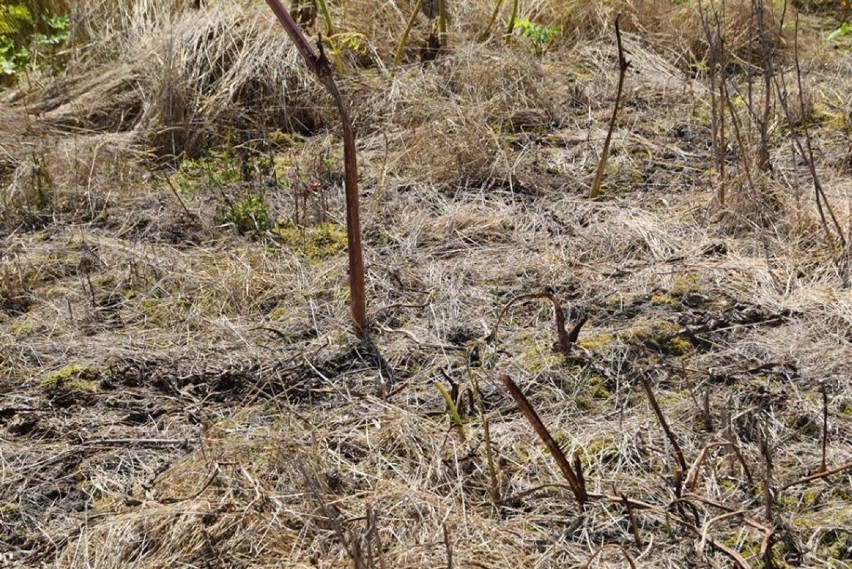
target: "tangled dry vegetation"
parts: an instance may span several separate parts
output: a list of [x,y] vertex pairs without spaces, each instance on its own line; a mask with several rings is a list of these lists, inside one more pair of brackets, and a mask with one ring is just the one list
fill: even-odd
[[[849,567],[852,562],[852,294],[849,287],[852,172],[850,42],[843,34],[828,42],[839,16],[812,4],[713,3],[520,1],[519,15],[548,33],[503,35],[512,2],[507,2],[486,38],[493,2],[449,1],[446,47],[431,52],[427,18],[417,18],[397,70],[391,66],[414,3],[352,0],[328,3],[334,29],[324,45],[352,111],[358,142],[371,335],[366,344],[350,333],[339,125],[332,101],[310,77],[264,3],[248,1],[31,2],[35,9],[71,12],[66,66],[60,74],[32,70],[4,90],[0,107],[0,567],[189,567]],[[629,67],[600,200],[587,198],[610,115],[618,73],[612,25],[619,11]],[[504,373],[516,383],[582,482],[589,501],[581,507],[552,455],[505,388]],[[553,307],[534,299],[513,303],[488,343],[502,308],[517,295],[544,292],[559,300],[569,325],[589,318],[570,350],[554,349]],[[320,15],[308,33],[327,30]],[[767,61],[774,82],[765,98]],[[824,193],[815,200],[814,173]]]

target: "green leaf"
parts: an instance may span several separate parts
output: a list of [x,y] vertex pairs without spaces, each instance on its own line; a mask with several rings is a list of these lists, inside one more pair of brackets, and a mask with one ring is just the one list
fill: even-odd
[[24,5],[17,4],[6,6],[0,6],[0,34],[5,35],[13,35],[25,31],[33,25],[33,18],[28,8]]
[[48,27],[53,30],[59,32],[66,32],[70,27],[70,16],[66,15],[54,15],[43,18]]
[[14,62],[14,61],[7,59],[6,57],[0,56],[0,73],[7,76],[17,74],[18,69]]
[[544,53],[561,31],[560,27],[542,25],[531,21],[526,18],[520,18],[515,21],[514,31],[527,38],[532,40],[536,52],[540,55]]
[[33,17],[26,5],[17,4],[5,7],[10,18],[17,20],[21,24],[26,24],[33,25]]
[[26,66],[30,61],[30,51],[26,48],[22,47],[14,52],[14,60],[18,68],[22,68]]
[[843,22],[840,27],[839,27],[830,34],[827,39],[828,41],[832,41],[839,37],[843,37],[852,34],[852,25],[848,22]]

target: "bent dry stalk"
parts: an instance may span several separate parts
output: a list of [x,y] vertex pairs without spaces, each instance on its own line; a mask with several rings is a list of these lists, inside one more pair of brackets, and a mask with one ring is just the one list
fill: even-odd
[[267,3],[300,53],[309,69],[325,87],[334,99],[337,105],[343,129],[347,234],[349,265],[350,309],[352,319],[359,336],[365,336],[367,329],[364,270],[361,237],[356,149],[355,139],[347,106],[340,93],[334,80],[330,65],[322,50],[321,43],[319,55],[315,53],[308,39],[280,0],[267,0]]
[[496,323],[493,329],[485,341],[489,343],[493,342],[496,338],[498,327],[508,309],[515,303],[522,300],[545,298],[551,301],[554,307],[554,314],[558,340],[555,345],[555,349],[566,355],[570,354],[573,346],[576,342],[582,327],[587,321],[587,316],[582,316],[569,333],[566,328],[565,318],[560,302],[549,288],[540,293],[532,293],[522,294],[514,297],[504,306],[499,315]]

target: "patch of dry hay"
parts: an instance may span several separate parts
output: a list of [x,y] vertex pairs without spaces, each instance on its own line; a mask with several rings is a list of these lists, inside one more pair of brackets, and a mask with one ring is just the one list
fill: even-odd
[[[75,8],[75,22],[92,46],[77,62],[84,74],[71,72],[41,107],[56,124],[110,130],[134,130],[163,156],[194,155],[234,130],[244,139],[276,129],[306,133],[334,126],[337,120],[321,88],[310,80],[297,54],[262,5],[212,2],[197,10],[184,3],[151,0],[118,7],[108,1]],[[469,2],[453,7],[452,54],[439,58],[424,84],[422,73],[404,71],[390,90],[403,96],[376,97],[373,91],[385,89],[377,79],[387,76],[387,67],[399,37],[408,7],[382,2],[367,10],[333,6],[340,37],[359,33],[359,48],[342,48],[340,63],[375,70],[360,79],[343,72],[344,91],[351,97],[356,122],[368,130],[426,123],[440,113],[453,124],[437,124],[427,137],[444,132],[449,139],[460,140],[463,130],[473,130],[471,142],[485,145],[478,153],[496,153],[485,132],[479,132],[462,116],[449,108],[439,113],[428,102],[446,100],[469,111],[476,108],[496,126],[518,123],[518,113],[533,112],[544,126],[558,119],[558,108],[571,94],[552,91],[555,83],[540,73],[541,62],[530,52],[521,55],[497,41],[481,43],[474,41],[487,19],[479,4]],[[541,24],[565,25],[565,35],[554,48],[553,55],[562,59],[601,33],[610,34],[611,13],[625,11],[624,29],[639,38],[647,53],[636,55],[637,65],[658,57],[676,66],[682,73],[707,57],[700,19],[692,2],[674,7],[657,3],[602,7],[595,3],[559,8],[552,1],[527,6],[525,14],[541,19]],[[730,7],[721,22],[728,49],[741,61],[757,65],[755,39],[738,37],[735,33],[748,28],[750,4],[742,2]],[[470,164],[487,177],[489,167],[461,156],[461,165]],[[347,59],[354,52],[364,53],[366,62]],[[420,42],[413,36],[410,41],[413,50]],[[766,26],[772,31],[778,27],[771,20]],[[772,51],[778,50],[778,42],[772,39]],[[92,62],[103,62],[94,71]]]
[[142,141],[164,156],[194,155],[230,131],[253,129],[246,137],[278,128],[295,131],[313,131],[332,116],[322,102],[322,89],[307,79],[307,71],[277,25],[260,6],[216,3],[202,10],[183,9],[168,2],[150,2],[110,11],[111,2],[86,7],[93,12],[79,17],[85,22],[91,20],[92,54],[76,63],[87,70],[60,83],[41,106],[47,120],[59,126],[83,125],[87,128],[136,132]]
[[146,157],[134,143],[133,137],[125,133],[62,137],[40,120],[27,117],[35,133],[33,139],[6,147],[15,154],[8,155],[15,169],[5,176],[7,182],[1,193],[3,209],[0,213],[0,230],[9,231],[21,226],[31,229],[38,228],[58,219],[90,222],[106,214],[116,184],[129,195],[143,183],[144,172],[139,166]]
[[[698,3],[690,2],[673,3],[660,0],[635,2],[627,0],[616,2],[577,2],[569,9],[565,26],[566,36],[571,38],[606,37],[612,38],[615,16],[622,14],[621,29],[631,35],[635,34],[648,47],[687,74],[702,62],[707,63],[709,46],[703,22],[705,17],[712,33],[718,31],[725,40],[726,48],[732,55],[732,64],[738,68],[762,68],[764,53],[757,27],[752,1]],[[773,59],[779,57],[786,43],[780,28],[780,15],[770,4],[762,3],[767,48]]]
[[[23,196],[33,171],[32,154],[48,147],[46,167],[74,209],[49,210],[38,233],[12,219],[0,252],[0,291],[14,303],[0,305],[0,345],[4,480],[0,487],[0,521],[11,530],[13,559],[74,567],[161,567],[181,564],[262,567],[351,567],[355,545],[379,567],[447,566],[444,526],[458,567],[558,567],[582,565],[600,545],[621,545],[645,567],[731,562],[668,516],[638,511],[639,546],[622,504],[595,503],[582,513],[564,487],[553,461],[495,380],[496,372],[511,372],[567,454],[579,453],[590,492],[626,494],[664,508],[675,501],[674,456],[637,381],[649,377],[689,463],[731,431],[759,486],[766,469],[760,440],[770,441],[776,489],[820,463],[819,381],[829,393],[829,465],[851,460],[848,369],[852,306],[794,163],[778,162],[779,178],[754,195],[733,175],[728,217],[720,220],[707,170],[711,162],[704,87],[679,73],[685,50],[654,47],[638,26],[626,38],[636,69],[619,121],[604,201],[579,198],[604,132],[614,78],[613,51],[601,42],[564,40],[543,58],[498,40],[470,42],[484,5],[462,4],[453,16],[456,46],[429,67],[402,66],[392,83],[379,59],[389,53],[408,5],[379,2],[346,17],[375,27],[370,63],[346,58],[345,65],[376,65],[343,75],[361,133],[369,293],[374,341],[397,376],[387,400],[374,397],[378,381],[390,382],[366,348],[347,333],[345,251],[314,259],[296,243],[268,235],[246,240],[217,219],[217,190],[178,200],[159,176],[137,184],[138,167],[121,161],[153,141],[159,153],[199,150],[230,129],[262,130],[267,121],[310,132],[289,139],[283,171],[323,181],[327,201],[311,203],[329,220],[341,219],[338,144],[329,132],[334,116],[260,6],[218,3],[198,13],[176,9],[176,3],[140,2],[104,25],[108,41],[137,43],[99,86],[94,74],[68,78],[68,96],[53,98],[43,120],[28,122],[14,110],[8,166],[10,196]],[[760,534],[743,528],[739,517],[713,522],[724,510],[700,500],[730,504],[765,522],[761,494],[719,445],[699,470],[689,516],[718,543],[729,543],[756,564]],[[816,565],[839,540],[831,533],[848,524],[847,474],[778,492],[776,519],[801,563]],[[571,358],[553,353],[552,307],[531,302],[514,305],[494,346],[482,342],[508,299],[546,287],[556,291],[570,320],[590,316]],[[103,378],[91,391],[62,399],[44,394],[39,382],[49,372],[80,362],[100,367]],[[450,419],[436,383],[461,389],[462,430]],[[490,426],[500,499],[495,503],[477,397]],[[292,219],[292,188],[281,186],[266,202],[277,217]],[[833,203],[848,203],[849,182],[840,170],[828,188]],[[525,14],[546,19],[561,3],[527,4]],[[143,440],[172,447],[166,453],[140,448]],[[77,121],[95,134],[69,136]],[[80,455],[85,460],[51,463],[55,458]]]

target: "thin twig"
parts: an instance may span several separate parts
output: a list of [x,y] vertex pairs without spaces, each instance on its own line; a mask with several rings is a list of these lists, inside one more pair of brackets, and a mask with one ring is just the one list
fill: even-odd
[[757,28],[763,60],[763,78],[764,84],[762,117],[757,120],[760,143],[759,141],[757,167],[762,172],[772,171],[769,152],[769,133],[768,129],[771,109],[771,81],[774,73],[772,65],[772,55],[768,40],[768,33],[765,27],[765,8],[763,0],[752,0],[752,14],[757,23]]
[[[323,491],[320,487],[316,473],[306,465],[302,459],[297,457],[296,464],[302,475],[305,486],[322,512],[327,521],[331,524],[340,543],[346,551],[356,569],[368,569],[368,566],[360,550],[358,540],[350,539],[343,527],[340,513],[334,506],[329,504],[323,495]],[[282,459],[284,456],[283,451],[281,451]]]
[[623,546],[616,544],[606,544],[598,548],[597,548],[585,564],[581,566],[581,569],[588,569],[593,561],[604,552],[608,550],[616,550],[621,552],[632,569],[636,569],[635,561]]
[[446,522],[443,525],[443,535],[446,554],[447,562],[447,569],[454,569],[453,559],[452,546]]
[[[622,496],[595,494],[590,493],[586,495],[590,502],[595,501],[624,505],[629,504],[632,509],[653,513],[667,523],[674,522],[694,533],[699,539],[702,535],[702,529],[669,509],[639,500]],[[736,551],[720,542],[707,537],[706,544],[717,549],[726,555],[741,569],[751,569],[751,565]],[[563,488],[571,490],[571,485],[553,483],[539,486],[521,493],[505,498],[502,503],[509,503],[545,488]],[[744,515],[739,516],[745,524],[765,534],[773,530],[764,525]],[[730,513],[733,509],[693,494],[689,494],[684,497],[706,503]]]
[[157,500],[158,503],[163,504],[174,504],[193,500],[199,497],[214,481],[220,473],[219,464],[217,464],[205,483],[201,487],[201,488],[191,495],[183,498],[170,498],[168,497]]
[[804,484],[819,479],[825,478],[852,468],[852,461],[850,461],[829,469],[828,469],[823,472],[818,472],[790,482],[778,488],[778,491],[782,491],[794,486]]
[[765,462],[763,488],[764,496],[765,516],[768,520],[772,521],[774,517],[774,513],[772,487],[772,480],[773,466],[771,448],[764,428],[759,428],[760,440],[760,450]]
[[635,515],[629,501],[623,494],[622,499],[627,515],[630,527],[636,546],[641,549],[642,547],[642,543],[638,525],[636,519]]
[[[721,48],[722,44],[718,26],[715,31],[711,29],[709,18],[704,10],[703,3],[699,1],[698,8],[708,47],[708,76],[711,101],[711,124],[713,153],[719,178],[718,200],[720,206],[725,206],[725,153],[724,116],[724,109],[720,101],[723,95],[724,67],[721,61],[722,57]],[[717,83],[717,69],[723,77]]]
[[823,421],[821,455],[821,462],[819,470],[816,472],[821,473],[827,470],[826,462],[828,427],[828,398],[825,383],[822,383],[820,387],[822,398],[822,415]]
[[190,211],[169,177],[165,175],[160,175],[158,172],[156,175],[160,176],[166,183],[184,211],[187,216],[191,218],[194,217]]
[[[799,110],[801,114],[802,128],[805,138],[805,147],[804,149],[798,137],[794,135],[793,140],[799,153],[806,162],[811,176],[814,189],[815,201],[822,225],[826,235],[830,238],[832,233],[826,217],[827,210],[837,233],[841,245],[844,249],[846,245],[844,234],[829,202],[826,197],[816,171],[814,156],[809,129],[807,128],[801,71],[798,46],[798,32],[799,26],[798,13],[796,13],[794,32],[794,58],[798,91]],[[791,133],[795,133],[789,110],[785,106]]]
[[775,569],[775,564],[774,559],[772,556],[772,541],[775,535],[775,531],[770,531],[764,535],[764,537],[761,542],[760,551],[761,557],[764,563],[764,569]]
[[750,486],[754,486],[750,470],[738,447],[734,443],[727,442],[708,442],[704,447],[698,457],[694,462],[687,475],[685,486],[688,492],[694,491],[700,470],[706,460],[710,450],[717,447],[724,447],[735,454],[743,467],[743,471]]
[[611,117],[607,134],[595,176],[589,195],[590,199],[596,198],[599,194],[602,181],[609,153],[612,136],[614,130],[626,72],[630,64],[626,59],[624,55],[619,24],[620,14],[615,18],[615,30],[617,43],[619,64],[619,76],[615,101]]
[[122,439],[124,438],[106,438],[102,439],[89,439],[81,440],[80,444],[84,446],[129,446],[133,447],[137,446],[152,447],[158,448],[163,447],[176,445],[181,446],[189,446],[190,442],[189,439],[154,439],[132,438]]
[[379,561],[379,569],[387,569],[383,548],[378,529],[378,515],[372,505],[367,504],[368,540],[371,536],[374,542]]
[[[684,496],[685,499],[693,500],[701,503],[721,510],[727,512],[732,512],[737,511],[735,508],[693,493],[686,493]],[[741,514],[741,521],[746,525],[765,534],[773,530],[764,524],[748,516]]]
[[664,432],[674,449],[676,457],[679,467],[679,471],[676,475],[675,485],[676,495],[680,497],[683,479],[687,471],[687,466],[682,451],[661,410],[649,382],[644,374],[640,374],[640,380],[656,416]]
[[709,530],[711,526],[717,522],[734,517],[743,516],[746,512],[746,510],[736,510],[734,511],[730,511],[710,519],[703,524],[701,532],[701,540],[697,548],[699,552],[703,551],[707,542]]

